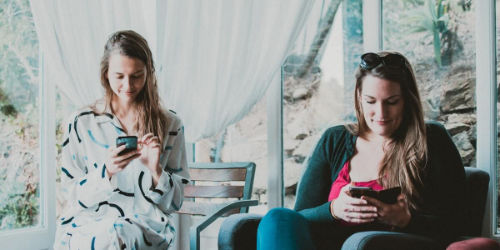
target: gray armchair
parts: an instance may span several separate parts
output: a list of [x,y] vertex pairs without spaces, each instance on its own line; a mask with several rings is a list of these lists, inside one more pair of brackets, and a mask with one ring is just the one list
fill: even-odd
[[[381,245],[385,249],[439,249],[439,245],[433,240],[429,238],[412,234],[394,232],[374,231],[368,231],[354,234],[345,241],[342,249],[380,249]],[[488,173],[479,169],[465,167],[466,179],[466,192],[464,196],[467,206],[466,210],[467,214],[464,219],[463,224],[467,234],[456,240],[461,240],[469,237],[480,236],[489,182],[489,177]],[[219,250],[252,250],[256,249],[256,238],[258,225],[262,216],[253,214],[236,214],[227,218],[221,226],[219,233],[218,240]]]

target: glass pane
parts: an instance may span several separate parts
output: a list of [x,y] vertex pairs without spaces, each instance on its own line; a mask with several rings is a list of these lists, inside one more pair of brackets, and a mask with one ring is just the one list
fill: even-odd
[[[254,162],[256,165],[253,187],[252,199],[259,201],[259,205],[250,207],[249,213],[265,214],[267,211],[267,173],[268,169],[267,148],[267,117],[266,96],[264,96],[252,109],[244,118],[235,124],[231,125],[219,134],[210,138],[199,140],[195,145],[195,162]],[[219,229],[223,219],[219,218],[204,230],[200,233],[200,245],[207,249],[217,249],[217,240]],[[233,199],[216,198],[203,200],[204,199],[198,198],[201,202],[211,201],[215,203]],[[192,225],[196,222],[200,222],[203,217],[197,216],[191,216]],[[232,185],[243,185],[243,182],[239,182]]]
[[0,199],[0,230],[5,230],[35,226],[40,223],[40,208],[39,177],[40,173],[39,132],[39,81],[38,77],[39,51],[38,42],[28,0],[6,0],[0,2],[0,70]]
[[[348,1],[342,2],[337,11],[328,37],[325,41],[317,60],[308,74],[300,78],[298,74],[304,60],[308,55],[309,47],[305,50],[298,46],[294,49],[285,62],[283,69],[283,86],[284,90],[283,113],[284,167],[285,207],[294,208],[297,185],[304,170],[306,158],[311,154],[317,142],[324,131],[331,126],[342,124],[349,120],[353,111],[352,103],[354,87],[354,71],[357,65],[359,56],[362,51],[362,8],[361,1]],[[315,36],[306,32],[303,35]]]
[[384,49],[398,51],[407,56],[414,67],[424,108],[426,120],[436,120],[443,124],[448,130],[459,151],[465,166],[476,167],[476,112],[475,89],[476,86],[475,73],[476,66],[475,61],[475,1],[469,1],[451,0],[447,1],[399,0],[383,0],[383,35]]
[[252,199],[259,200],[259,206],[254,206],[249,208],[249,212],[264,214],[267,210],[267,173],[268,169],[267,146],[267,115],[266,96],[264,96],[252,109],[245,117],[238,122],[228,127],[222,132],[216,136],[198,141],[195,145],[195,162],[253,162],[257,165],[254,178]]

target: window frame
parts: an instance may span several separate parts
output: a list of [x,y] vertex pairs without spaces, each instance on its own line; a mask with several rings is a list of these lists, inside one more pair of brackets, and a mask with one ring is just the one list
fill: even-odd
[[56,129],[55,119],[49,119],[55,117],[55,86],[50,82],[46,81],[44,57],[40,49],[39,54],[39,104],[40,120],[39,127],[40,131],[39,144],[40,161],[39,169],[40,173],[39,186],[39,204],[40,208],[39,213],[40,218],[39,225],[33,227],[10,230],[6,230],[0,233],[0,242],[2,242],[2,248],[9,249],[51,249],[52,247],[55,235],[56,211],[56,192],[55,188],[56,182],[56,140],[55,127]]

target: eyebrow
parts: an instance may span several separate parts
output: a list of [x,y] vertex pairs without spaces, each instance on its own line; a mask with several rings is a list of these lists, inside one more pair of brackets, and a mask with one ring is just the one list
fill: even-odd
[[[397,95],[393,95],[387,98],[384,99],[386,100],[391,99],[395,97],[401,97],[401,95],[399,94],[395,94]],[[372,99],[376,99],[375,97],[371,96],[365,94],[364,96],[363,94],[363,97],[367,97]]]
[[[139,70],[135,72],[130,75],[134,75],[144,73],[145,70]],[[124,74],[121,72],[114,72],[114,74]]]

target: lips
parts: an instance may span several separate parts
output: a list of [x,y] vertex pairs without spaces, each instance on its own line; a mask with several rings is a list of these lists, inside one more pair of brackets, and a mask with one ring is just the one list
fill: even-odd
[[389,124],[391,120],[374,120],[373,122],[376,124],[381,125],[385,125]]

